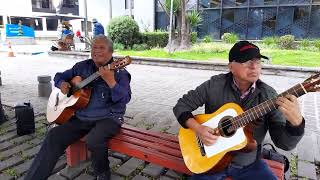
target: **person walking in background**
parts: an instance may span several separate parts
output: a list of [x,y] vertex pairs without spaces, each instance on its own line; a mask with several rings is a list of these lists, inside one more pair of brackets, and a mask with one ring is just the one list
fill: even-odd
[[94,37],[101,34],[104,35],[104,28],[101,23],[98,22],[96,18],[93,18],[92,22],[94,26],[93,31],[93,35]]

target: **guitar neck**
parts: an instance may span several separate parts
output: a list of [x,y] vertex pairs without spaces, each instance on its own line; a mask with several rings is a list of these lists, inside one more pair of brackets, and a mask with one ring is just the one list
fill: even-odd
[[101,75],[97,72],[94,73],[87,78],[83,80],[78,84],[74,87],[73,92],[74,92],[81,89],[85,87],[90,83],[100,76]]
[[[87,78],[83,80],[78,84],[72,88],[72,92],[78,91],[79,90],[85,87],[101,75],[97,72],[94,73]],[[120,68],[123,66],[111,66],[109,63],[108,65],[104,65],[106,66],[111,70],[115,70]]]
[[297,85],[284,92],[280,94],[275,98],[266,101],[252,108],[251,108],[238,116],[232,118],[232,125],[228,131],[232,131],[236,130],[241,127],[243,127],[272,111],[278,108],[278,106],[276,103],[276,99],[279,97],[283,97],[289,94],[294,95],[297,97],[299,97],[307,93],[307,92],[302,84],[297,84]]

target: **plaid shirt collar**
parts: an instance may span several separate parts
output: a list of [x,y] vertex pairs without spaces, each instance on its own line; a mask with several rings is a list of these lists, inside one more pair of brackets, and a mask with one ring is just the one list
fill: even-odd
[[250,93],[254,92],[254,91],[256,88],[256,82],[254,82],[248,90],[243,93],[242,94],[237,83],[233,77],[233,86],[236,90],[240,92],[241,94],[240,98],[243,99],[249,95]]

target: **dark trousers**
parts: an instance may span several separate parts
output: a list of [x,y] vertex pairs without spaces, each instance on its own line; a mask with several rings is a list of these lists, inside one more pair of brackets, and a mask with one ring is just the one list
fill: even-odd
[[277,180],[277,178],[269,168],[267,164],[262,160],[257,160],[257,161],[250,165],[246,167],[240,168],[242,167],[236,167],[231,165],[223,171],[215,174],[205,174],[207,173],[201,174],[194,174],[191,178],[191,180],[224,180],[224,179],[229,176],[233,178],[231,179],[238,180]]
[[89,150],[91,151],[92,165],[95,174],[99,175],[100,174],[105,173],[110,175],[109,163],[107,151],[106,142],[116,134],[118,133],[122,123],[112,119],[106,119],[93,122],[89,122],[81,121],[75,117],[72,117],[68,122],[62,125],[52,128],[48,133],[43,142],[42,146],[40,150],[36,156],[32,164],[25,177],[25,180],[43,180],[47,179],[50,175],[55,165],[59,158],[64,152],[67,147],[71,144],[75,142],[87,134],[86,138],[86,142]]

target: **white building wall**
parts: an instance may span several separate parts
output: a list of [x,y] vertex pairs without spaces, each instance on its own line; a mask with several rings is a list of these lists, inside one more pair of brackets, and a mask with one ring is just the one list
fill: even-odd
[[18,16],[31,17],[32,15],[32,5],[31,0],[0,0],[0,13],[4,13],[0,15]]
[[137,23],[138,23],[140,30],[141,31],[154,31],[154,27],[155,21],[154,23],[155,17],[155,5],[154,0],[134,0],[134,18]]

